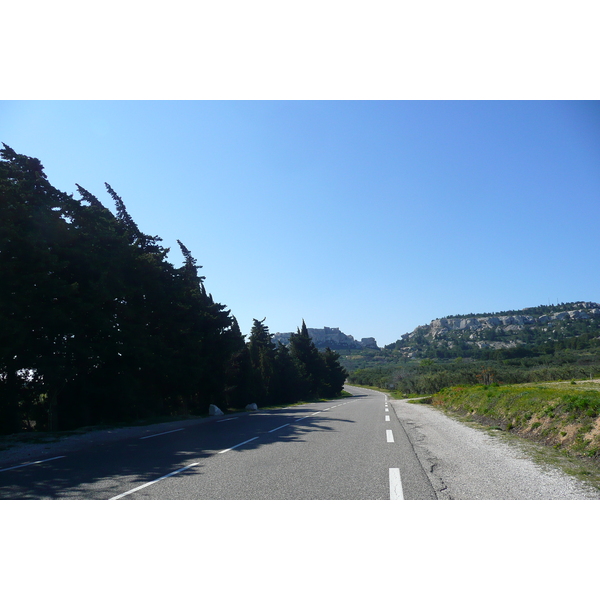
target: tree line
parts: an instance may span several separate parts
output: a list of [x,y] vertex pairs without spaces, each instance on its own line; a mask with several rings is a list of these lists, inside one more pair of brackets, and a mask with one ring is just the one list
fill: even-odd
[[179,268],[167,261],[169,249],[161,246],[162,238],[142,233],[117,194],[107,183],[106,190],[116,205],[115,215],[93,195],[77,184],[78,199],[51,186],[39,160],[18,154],[4,143],[0,155],[0,435],[28,429],[49,431],[171,415],[205,414],[212,403],[229,410],[243,408],[251,402],[263,407],[273,403],[284,404],[317,397],[330,398],[340,394],[347,374],[334,351],[319,352],[311,341],[304,321],[287,345],[275,345],[264,321],[255,320],[248,341],[226,306],[215,301],[207,290],[198,263],[184,244],[177,240],[185,261]]

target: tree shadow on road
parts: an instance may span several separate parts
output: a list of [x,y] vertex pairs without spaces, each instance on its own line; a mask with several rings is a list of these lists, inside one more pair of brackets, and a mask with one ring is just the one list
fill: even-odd
[[[55,456],[65,456],[51,461],[0,472],[0,499],[108,499],[165,476],[194,463],[198,465],[172,475],[164,481],[200,475],[203,463],[219,455],[226,458],[224,451],[236,453],[249,452],[262,446],[284,442],[304,442],[304,436],[311,432],[335,433],[334,422],[355,422],[333,416],[337,404],[326,409],[327,402],[240,415],[236,420],[228,416],[196,423],[180,430],[145,439],[141,436],[129,439],[104,441],[75,450],[62,452],[57,444]],[[126,498],[135,499],[135,492]]]

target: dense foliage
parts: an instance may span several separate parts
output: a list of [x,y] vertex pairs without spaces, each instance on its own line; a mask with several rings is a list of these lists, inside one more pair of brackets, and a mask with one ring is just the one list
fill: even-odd
[[431,394],[449,386],[487,384],[508,384],[577,379],[581,379],[600,376],[600,352],[563,352],[522,359],[488,360],[458,359],[452,360],[435,360],[431,359],[407,360],[402,362],[360,369],[351,372],[348,379],[349,383],[379,387],[398,391],[400,395]]
[[49,183],[39,160],[20,155],[4,144],[0,162],[0,434],[29,429],[52,430],[167,415],[204,414],[211,402],[227,408],[240,408],[252,401],[258,404],[285,403],[316,396],[331,397],[339,394],[346,374],[332,351],[318,352],[308,337],[298,330],[298,349],[276,348],[265,324],[256,320],[247,343],[234,317],[206,291],[200,268],[185,245],[178,241],[185,263],[176,269],[166,258],[169,250],[160,245],[161,239],[141,232],[113,188],[105,186],[116,207],[116,216],[84,188],[77,186],[80,200],[58,190]]

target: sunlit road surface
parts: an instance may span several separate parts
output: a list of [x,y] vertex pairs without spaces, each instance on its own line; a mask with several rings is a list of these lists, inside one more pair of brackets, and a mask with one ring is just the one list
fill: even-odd
[[379,392],[349,387],[354,397],[274,410],[232,415],[135,438],[96,445],[82,450],[60,453],[42,460],[6,466],[0,469],[0,499],[94,499],[118,500],[165,499],[278,499],[387,500],[436,499],[436,494],[386,396]]

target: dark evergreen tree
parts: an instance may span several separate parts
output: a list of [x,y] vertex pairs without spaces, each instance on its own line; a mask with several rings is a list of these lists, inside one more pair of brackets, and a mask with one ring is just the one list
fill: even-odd
[[165,260],[168,250],[159,246],[160,238],[143,234],[128,213],[122,200],[107,183],[106,188],[117,205],[116,217],[91,194],[77,185],[82,200],[76,200],[49,185],[40,162],[17,153],[5,145],[0,163],[0,361],[0,430],[5,433],[19,430],[23,422],[40,429],[56,429],[184,411],[204,412],[210,402],[223,400],[227,385],[227,369],[233,354],[244,343],[225,306],[218,303],[207,293],[193,257],[181,243],[185,264],[178,270]]
[[230,357],[227,363],[225,376],[226,386],[224,391],[225,399],[225,408],[234,408],[241,409],[251,402],[249,392],[252,376],[252,369],[249,350],[245,342],[245,336],[242,334],[236,319],[232,316],[232,326],[224,335],[229,345],[230,351]]
[[2,428],[5,432],[19,427],[24,405],[36,405],[43,390],[47,399],[50,426],[56,426],[58,395],[73,374],[76,362],[73,355],[74,332],[72,314],[74,307],[78,305],[78,286],[68,276],[68,249],[73,241],[73,231],[66,217],[76,204],[72,198],[52,187],[47,180],[39,160],[20,155],[5,145],[0,154],[4,160],[0,164],[0,364]]
[[302,391],[305,386],[296,361],[291,356],[288,347],[278,341],[275,356],[275,373],[273,386],[274,390],[273,394],[274,398],[278,404],[292,404],[302,400]]
[[321,383],[323,378],[324,364],[319,352],[309,335],[305,322],[303,319],[301,329],[299,328],[296,333],[291,333],[289,346],[290,354],[296,363],[302,380],[302,391],[304,397],[310,397],[314,398],[318,397],[322,387]]
[[208,411],[209,403],[221,403],[224,399],[227,386],[226,373],[235,346],[232,342],[231,328],[234,323],[229,312],[224,305],[215,302],[204,286],[204,277],[199,276],[197,263],[183,243],[179,242],[185,261],[183,266],[176,270],[176,291],[174,296],[177,300],[174,310],[174,320],[170,324],[172,333],[177,340],[174,345],[180,374],[182,399],[186,404],[187,409],[195,413]]
[[264,323],[265,319],[260,321],[254,319],[248,343],[248,347],[252,372],[252,378],[249,392],[253,402],[264,405],[271,401],[273,389],[271,385],[275,374],[275,346],[268,328]]
[[336,352],[327,347],[322,354],[322,358],[324,363],[324,377],[322,381],[321,396],[325,398],[333,398],[339,396],[343,390],[343,386],[348,375],[348,371],[339,363],[340,355]]

